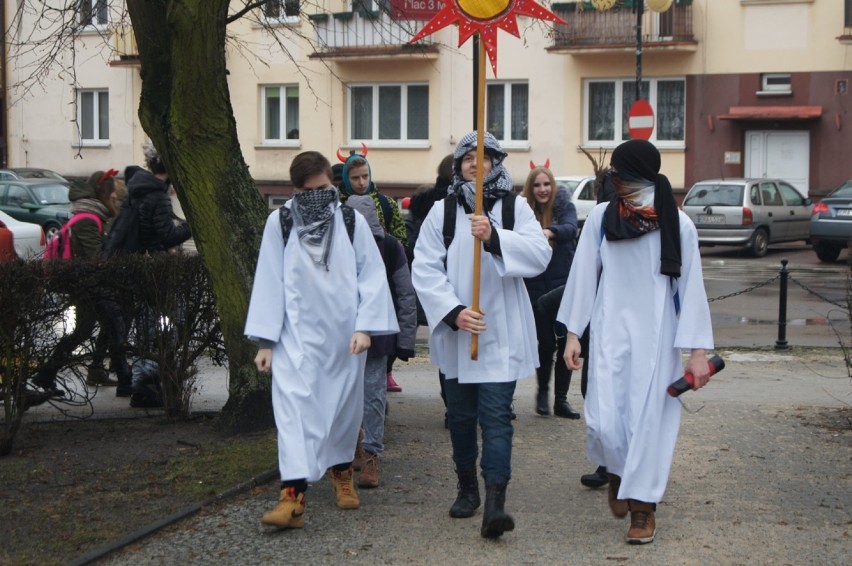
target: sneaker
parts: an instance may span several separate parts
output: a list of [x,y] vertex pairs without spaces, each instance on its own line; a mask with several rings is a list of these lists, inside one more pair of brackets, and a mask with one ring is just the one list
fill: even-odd
[[387,392],[401,392],[402,390],[401,386],[394,380],[392,372],[387,372]]
[[627,514],[629,510],[629,505],[628,500],[618,499],[618,492],[620,487],[621,479],[620,477],[614,474],[608,474],[609,478],[608,501],[612,514],[617,518],[624,518]]
[[642,502],[637,500],[630,500],[629,503],[631,519],[631,525],[626,535],[626,541],[630,544],[647,544],[653,542],[655,535],[655,504]]
[[359,509],[360,503],[353,481],[353,470],[351,466],[347,470],[339,471],[332,469],[332,485],[336,500],[337,506],[342,509]]
[[375,488],[379,486],[379,456],[374,454],[366,453],[367,457],[358,478],[357,484],[359,488]]
[[264,514],[261,519],[262,524],[275,526],[282,529],[293,528],[303,528],[304,524],[304,514],[305,510],[304,493],[296,494],[295,488],[290,487],[281,490],[278,505],[274,510]]

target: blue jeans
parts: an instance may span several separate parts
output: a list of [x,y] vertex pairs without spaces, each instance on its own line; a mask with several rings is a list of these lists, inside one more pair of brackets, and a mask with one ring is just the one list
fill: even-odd
[[364,409],[362,423],[365,435],[362,445],[365,451],[378,456],[382,455],[384,447],[383,442],[385,423],[385,412],[387,400],[387,356],[367,357],[364,374]]
[[511,459],[513,428],[511,417],[511,408],[516,382],[465,384],[460,384],[458,380],[447,378],[445,382],[449,429],[453,448],[453,460],[458,472],[475,470],[478,453],[477,430],[477,421],[482,430],[482,457],[480,462],[481,472],[487,486],[508,484],[511,476]]

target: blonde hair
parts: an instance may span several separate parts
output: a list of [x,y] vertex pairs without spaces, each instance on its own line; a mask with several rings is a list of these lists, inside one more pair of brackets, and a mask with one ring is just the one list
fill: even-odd
[[[522,193],[533,210],[537,219],[540,223],[543,229],[547,228],[553,223],[554,215],[554,204],[558,188],[554,176],[550,169],[542,166],[537,166],[530,171],[523,188]],[[549,198],[546,203],[539,203],[535,197],[533,184],[540,173],[544,173],[548,178],[551,184],[551,190]]]

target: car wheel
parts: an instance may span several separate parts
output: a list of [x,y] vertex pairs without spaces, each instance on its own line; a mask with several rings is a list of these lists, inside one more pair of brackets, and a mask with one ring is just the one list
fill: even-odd
[[45,239],[48,243],[58,234],[61,228],[58,224],[50,223],[43,225],[45,235]]
[[820,243],[814,246],[814,249],[819,259],[823,262],[831,263],[837,260],[841,251],[841,246],[834,244],[824,243]]
[[753,256],[758,257],[762,257],[766,255],[768,248],[768,234],[765,229],[760,228],[756,230],[752,238],[750,246],[750,250]]

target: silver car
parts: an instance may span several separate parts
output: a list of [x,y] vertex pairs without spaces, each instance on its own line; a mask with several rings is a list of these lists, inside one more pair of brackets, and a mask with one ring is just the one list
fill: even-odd
[[571,200],[574,204],[576,209],[578,221],[578,226],[582,227],[590,211],[597,203],[596,197],[594,193],[594,188],[595,176],[561,176],[555,178],[558,187],[567,190],[571,196]]
[[824,262],[833,262],[837,260],[842,249],[847,248],[852,239],[852,180],[849,180],[829,194],[813,207],[810,223],[810,236],[813,247],[819,259]]
[[682,209],[692,220],[697,228],[700,246],[737,245],[746,247],[756,258],[765,255],[770,244],[801,240],[808,241],[811,209],[812,202],[789,183],[782,180],[761,178],[757,179],[718,179],[698,182],[690,189],[683,202]]

